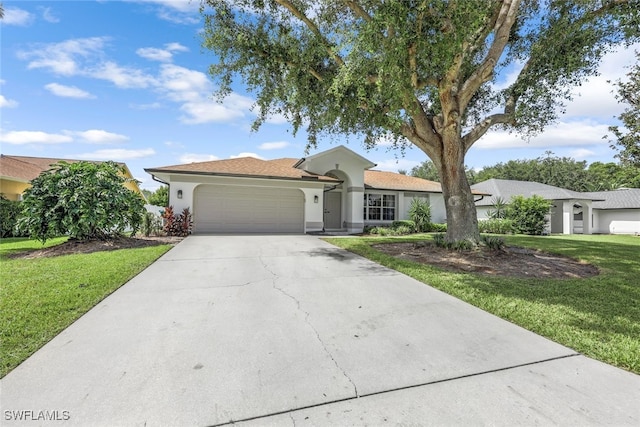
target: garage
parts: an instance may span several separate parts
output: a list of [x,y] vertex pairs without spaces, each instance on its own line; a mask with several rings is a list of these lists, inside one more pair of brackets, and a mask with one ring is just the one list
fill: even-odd
[[194,233],[304,233],[304,194],[301,190],[292,188],[250,187],[243,186],[198,185],[194,193]]

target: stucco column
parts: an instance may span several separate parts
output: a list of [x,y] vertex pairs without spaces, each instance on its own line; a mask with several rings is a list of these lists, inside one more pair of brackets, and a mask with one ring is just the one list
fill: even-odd
[[583,213],[583,234],[592,234],[592,210],[591,201],[582,201]]
[[564,200],[563,203],[563,214],[562,218],[563,234],[573,234],[573,206],[574,202],[571,200]]
[[356,187],[352,186],[347,188],[347,192],[346,196],[347,202],[346,207],[345,226],[348,233],[361,233],[364,228],[363,210],[364,206],[364,187]]

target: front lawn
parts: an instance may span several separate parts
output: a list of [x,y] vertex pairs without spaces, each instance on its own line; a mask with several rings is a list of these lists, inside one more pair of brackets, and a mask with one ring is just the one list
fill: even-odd
[[[4,376],[51,339],[111,293],[135,276],[172,247],[165,245],[45,258],[26,259],[22,258],[9,259],[9,255],[16,252],[44,248],[39,242],[25,239],[14,238],[0,240],[0,377]],[[47,246],[63,243],[66,238],[48,240]]]
[[391,238],[327,238],[328,242],[368,258],[383,265],[396,270],[507,320],[573,349],[585,355],[636,373],[640,374],[640,236],[610,236],[556,235],[548,237],[504,236],[506,243],[510,245],[535,248],[576,258],[596,265],[601,270],[599,275],[586,279],[537,279],[503,278],[471,273],[455,273],[415,262],[397,259],[372,248],[372,244],[388,242],[408,242],[431,239],[431,235],[417,235],[409,237]]

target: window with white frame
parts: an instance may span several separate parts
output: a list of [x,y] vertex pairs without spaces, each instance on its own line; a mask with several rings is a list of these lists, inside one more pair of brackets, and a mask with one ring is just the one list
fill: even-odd
[[396,211],[396,196],[384,194],[366,193],[364,196],[364,220],[375,221],[393,221],[396,217],[395,213]]

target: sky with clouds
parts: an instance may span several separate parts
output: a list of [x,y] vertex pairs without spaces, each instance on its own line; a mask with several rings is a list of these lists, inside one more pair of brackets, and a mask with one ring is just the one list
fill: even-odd
[[[126,163],[143,188],[154,189],[160,185],[144,172],[146,168],[251,155],[263,159],[305,156],[306,135],[302,131],[294,137],[288,124],[282,117],[272,117],[255,133],[250,128],[256,113],[252,109],[255,97],[239,84],[222,104],[211,98],[215,87],[207,74],[207,67],[216,60],[213,54],[202,49],[199,33],[202,23],[198,12],[199,2],[158,0],[136,1],[35,1],[4,1],[5,17],[1,23],[0,118],[0,151],[5,154],[98,160],[114,160]],[[612,161],[615,153],[603,137],[608,134],[608,126],[619,123],[616,118],[624,108],[615,99],[611,82],[623,78],[634,59],[633,47],[610,53],[601,64],[600,75],[592,78],[575,91],[575,96],[558,123],[528,142],[505,132],[488,132],[467,154],[467,165],[476,169],[513,159],[536,158],[548,151],[586,161]],[[411,148],[400,154],[384,144],[367,152],[356,138],[350,138],[347,146],[377,164],[377,169],[394,171],[411,168],[427,158],[421,151]],[[321,141],[316,152],[331,148],[335,142]]]

